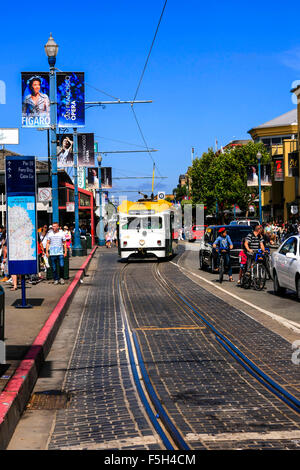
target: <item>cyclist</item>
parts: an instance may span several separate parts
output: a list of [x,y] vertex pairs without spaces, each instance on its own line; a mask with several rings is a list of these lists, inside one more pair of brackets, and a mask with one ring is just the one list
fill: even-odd
[[264,252],[265,250],[263,239],[261,234],[262,230],[263,230],[261,225],[256,225],[253,231],[253,232],[248,234],[245,240],[245,246],[247,253],[247,266],[246,270],[248,271],[249,270],[253,255],[260,249]]
[[218,252],[218,262],[220,258],[220,250],[224,249],[227,250],[224,261],[228,268],[228,274],[230,283],[231,282],[233,282],[231,262],[230,258],[229,249],[233,249],[233,244],[229,235],[228,235],[225,227],[223,227],[218,230],[219,235],[213,244],[213,248],[214,248],[219,251]]

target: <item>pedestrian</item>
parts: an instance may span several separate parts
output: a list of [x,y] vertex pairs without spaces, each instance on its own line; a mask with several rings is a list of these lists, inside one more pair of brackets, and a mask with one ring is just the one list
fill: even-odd
[[72,253],[72,238],[70,230],[69,231],[68,226],[64,226],[64,232],[66,241],[67,249],[69,251],[70,257]]
[[17,275],[11,275],[13,287],[10,288],[11,291],[13,291],[17,290],[18,286],[17,288]]
[[107,248],[111,248],[112,237],[111,234],[110,230],[108,230],[106,236],[105,235],[106,242],[106,246]]
[[[64,284],[63,274],[64,268],[64,259],[67,255],[67,249],[65,235],[63,231],[59,229],[59,224],[55,221],[52,226],[52,230],[47,236],[46,255],[49,259],[53,274],[54,284]],[[58,264],[58,271],[57,268],[57,262]]]
[[245,247],[245,238],[243,238],[241,245],[241,250],[239,254],[239,264],[240,262],[239,278],[237,284],[238,285],[242,284],[241,283],[241,280],[246,268],[247,262],[247,251]]

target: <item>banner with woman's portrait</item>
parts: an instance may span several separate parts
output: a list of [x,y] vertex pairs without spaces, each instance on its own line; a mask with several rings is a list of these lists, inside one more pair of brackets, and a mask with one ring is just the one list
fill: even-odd
[[58,142],[57,149],[57,167],[60,168],[72,167],[74,165],[73,142],[73,134],[61,134],[57,135]]
[[258,169],[256,165],[252,165],[248,167],[247,172],[247,186],[258,186]]
[[50,110],[49,87],[49,73],[41,72],[21,72],[22,90],[22,127],[33,128],[50,128]]

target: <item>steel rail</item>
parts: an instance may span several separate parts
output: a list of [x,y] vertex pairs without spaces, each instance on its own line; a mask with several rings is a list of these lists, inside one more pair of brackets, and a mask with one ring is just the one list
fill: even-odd
[[[142,353],[135,332],[132,330],[133,343],[131,339],[128,322],[126,315],[126,311],[124,303],[121,285],[121,281],[128,264],[125,265],[120,273],[118,285],[121,306],[122,316],[124,324],[126,340],[129,354],[130,363],[135,382],[140,398],[151,421],[154,427],[161,439],[167,450],[176,450],[158,421],[160,419],[169,434],[180,450],[190,450],[189,446],[185,442],[180,433],[170,419],[167,413],[161,404],[159,399],[152,385],[146,370],[142,356]],[[138,372],[134,355],[134,347],[135,349],[138,363],[145,388],[154,407],[158,415],[154,414],[142,387]]]
[[295,411],[300,414],[300,401],[281,386],[270,377],[259,367],[248,358],[227,338],[218,330],[195,308],[191,304],[187,299],[187,295],[185,299],[178,290],[174,286],[170,287],[170,286],[163,277],[157,266],[157,271],[161,281],[163,281],[166,289],[167,289],[178,297],[189,309],[193,311],[216,336],[216,340],[251,374],[270,391]]

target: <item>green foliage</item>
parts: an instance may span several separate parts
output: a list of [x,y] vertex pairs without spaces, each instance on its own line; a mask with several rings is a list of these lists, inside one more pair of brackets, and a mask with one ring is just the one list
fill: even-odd
[[180,201],[185,197],[188,195],[188,190],[186,185],[182,186],[178,185],[173,191],[173,193],[175,197],[176,201]]
[[256,196],[258,189],[251,187],[247,187],[247,170],[249,165],[258,165],[256,154],[260,151],[262,155],[261,164],[270,163],[271,159],[263,144],[257,144],[251,142],[246,145],[228,148],[223,152],[214,153],[211,148],[199,158],[194,159],[193,164],[189,169],[188,173],[191,178],[191,195],[193,204],[202,203],[206,205],[209,213],[215,212],[216,202],[218,202],[218,206],[224,210],[231,209],[233,204],[237,203],[242,210],[247,210],[249,204]]

